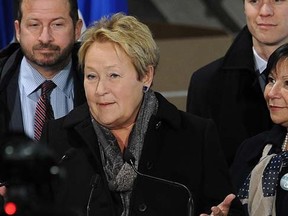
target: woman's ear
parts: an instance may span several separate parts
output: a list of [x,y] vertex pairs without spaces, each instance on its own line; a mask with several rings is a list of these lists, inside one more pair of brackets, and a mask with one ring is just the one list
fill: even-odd
[[152,84],[154,77],[155,71],[153,70],[155,70],[153,66],[151,65],[150,64],[147,68],[147,72],[143,79],[143,85],[147,87],[148,88],[150,88]]

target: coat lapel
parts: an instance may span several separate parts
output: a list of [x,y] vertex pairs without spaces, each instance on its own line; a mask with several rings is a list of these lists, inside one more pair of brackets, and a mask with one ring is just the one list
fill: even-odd
[[[69,129],[70,133],[69,137],[71,146],[84,149],[85,153],[87,156],[91,164],[98,173],[102,172],[102,165],[100,157],[100,152],[98,144],[98,140],[92,124],[88,106],[86,103],[78,107],[77,107],[68,114],[63,124],[64,127]],[[79,141],[79,136],[81,141]]]

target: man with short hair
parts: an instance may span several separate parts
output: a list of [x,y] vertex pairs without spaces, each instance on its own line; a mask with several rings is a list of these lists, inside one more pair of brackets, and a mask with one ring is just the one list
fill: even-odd
[[244,0],[244,10],[246,17],[247,24],[237,36],[224,57],[217,60],[201,68],[193,74],[189,86],[187,102],[187,111],[207,118],[212,118],[216,123],[218,127],[221,143],[228,163],[231,164],[238,146],[247,138],[269,129],[272,124],[264,97],[263,92],[266,83],[265,76],[261,74],[266,67],[267,61],[272,52],[281,45],[288,42],[288,1],[281,1],[259,0],[256,1]]
[[[0,55],[0,99],[5,106],[0,114],[4,120],[0,129],[1,133],[16,132],[24,133],[32,138],[38,139],[41,135],[41,126],[38,130],[38,137],[36,138],[34,132],[39,117],[35,117],[37,112],[37,107],[40,100],[42,84],[46,81],[53,81],[53,86],[48,95],[47,99],[52,118],[59,118],[65,115],[75,107],[81,104],[85,101],[85,97],[82,74],[78,69],[77,53],[80,45],[76,42],[80,37],[82,24],[82,20],[78,18],[78,7],[77,0],[17,0],[18,7],[17,20],[15,20],[15,37],[19,43],[14,43],[5,48]],[[48,119],[43,118],[41,125]]]

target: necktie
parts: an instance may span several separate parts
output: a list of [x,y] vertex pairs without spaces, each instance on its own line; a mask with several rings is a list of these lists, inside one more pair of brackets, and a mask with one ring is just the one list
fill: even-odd
[[50,119],[54,119],[54,116],[52,107],[50,103],[50,94],[52,90],[56,87],[55,83],[49,80],[47,80],[41,84],[41,95],[37,103],[36,108],[35,114],[34,129],[34,137],[37,141],[40,139],[43,127],[45,122]]
[[261,72],[263,73],[259,74],[259,78],[258,76],[259,82],[263,93],[266,85],[266,77],[265,73]]

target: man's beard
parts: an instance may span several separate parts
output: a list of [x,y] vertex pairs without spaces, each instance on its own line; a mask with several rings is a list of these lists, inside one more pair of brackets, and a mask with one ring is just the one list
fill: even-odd
[[[74,42],[71,42],[71,43],[67,45],[67,47],[62,50],[62,53],[60,47],[56,45],[50,44],[40,44],[33,46],[32,51],[33,49],[32,53],[28,52],[24,49],[22,48],[23,52],[25,56],[31,63],[36,65],[40,67],[42,67],[61,70],[63,68],[68,64],[69,60],[74,44]],[[44,49],[52,51],[54,52],[52,53],[46,53],[36,54],[42,56],[40,60],[37,56],[36,56],[34,51],[38,51]]]

